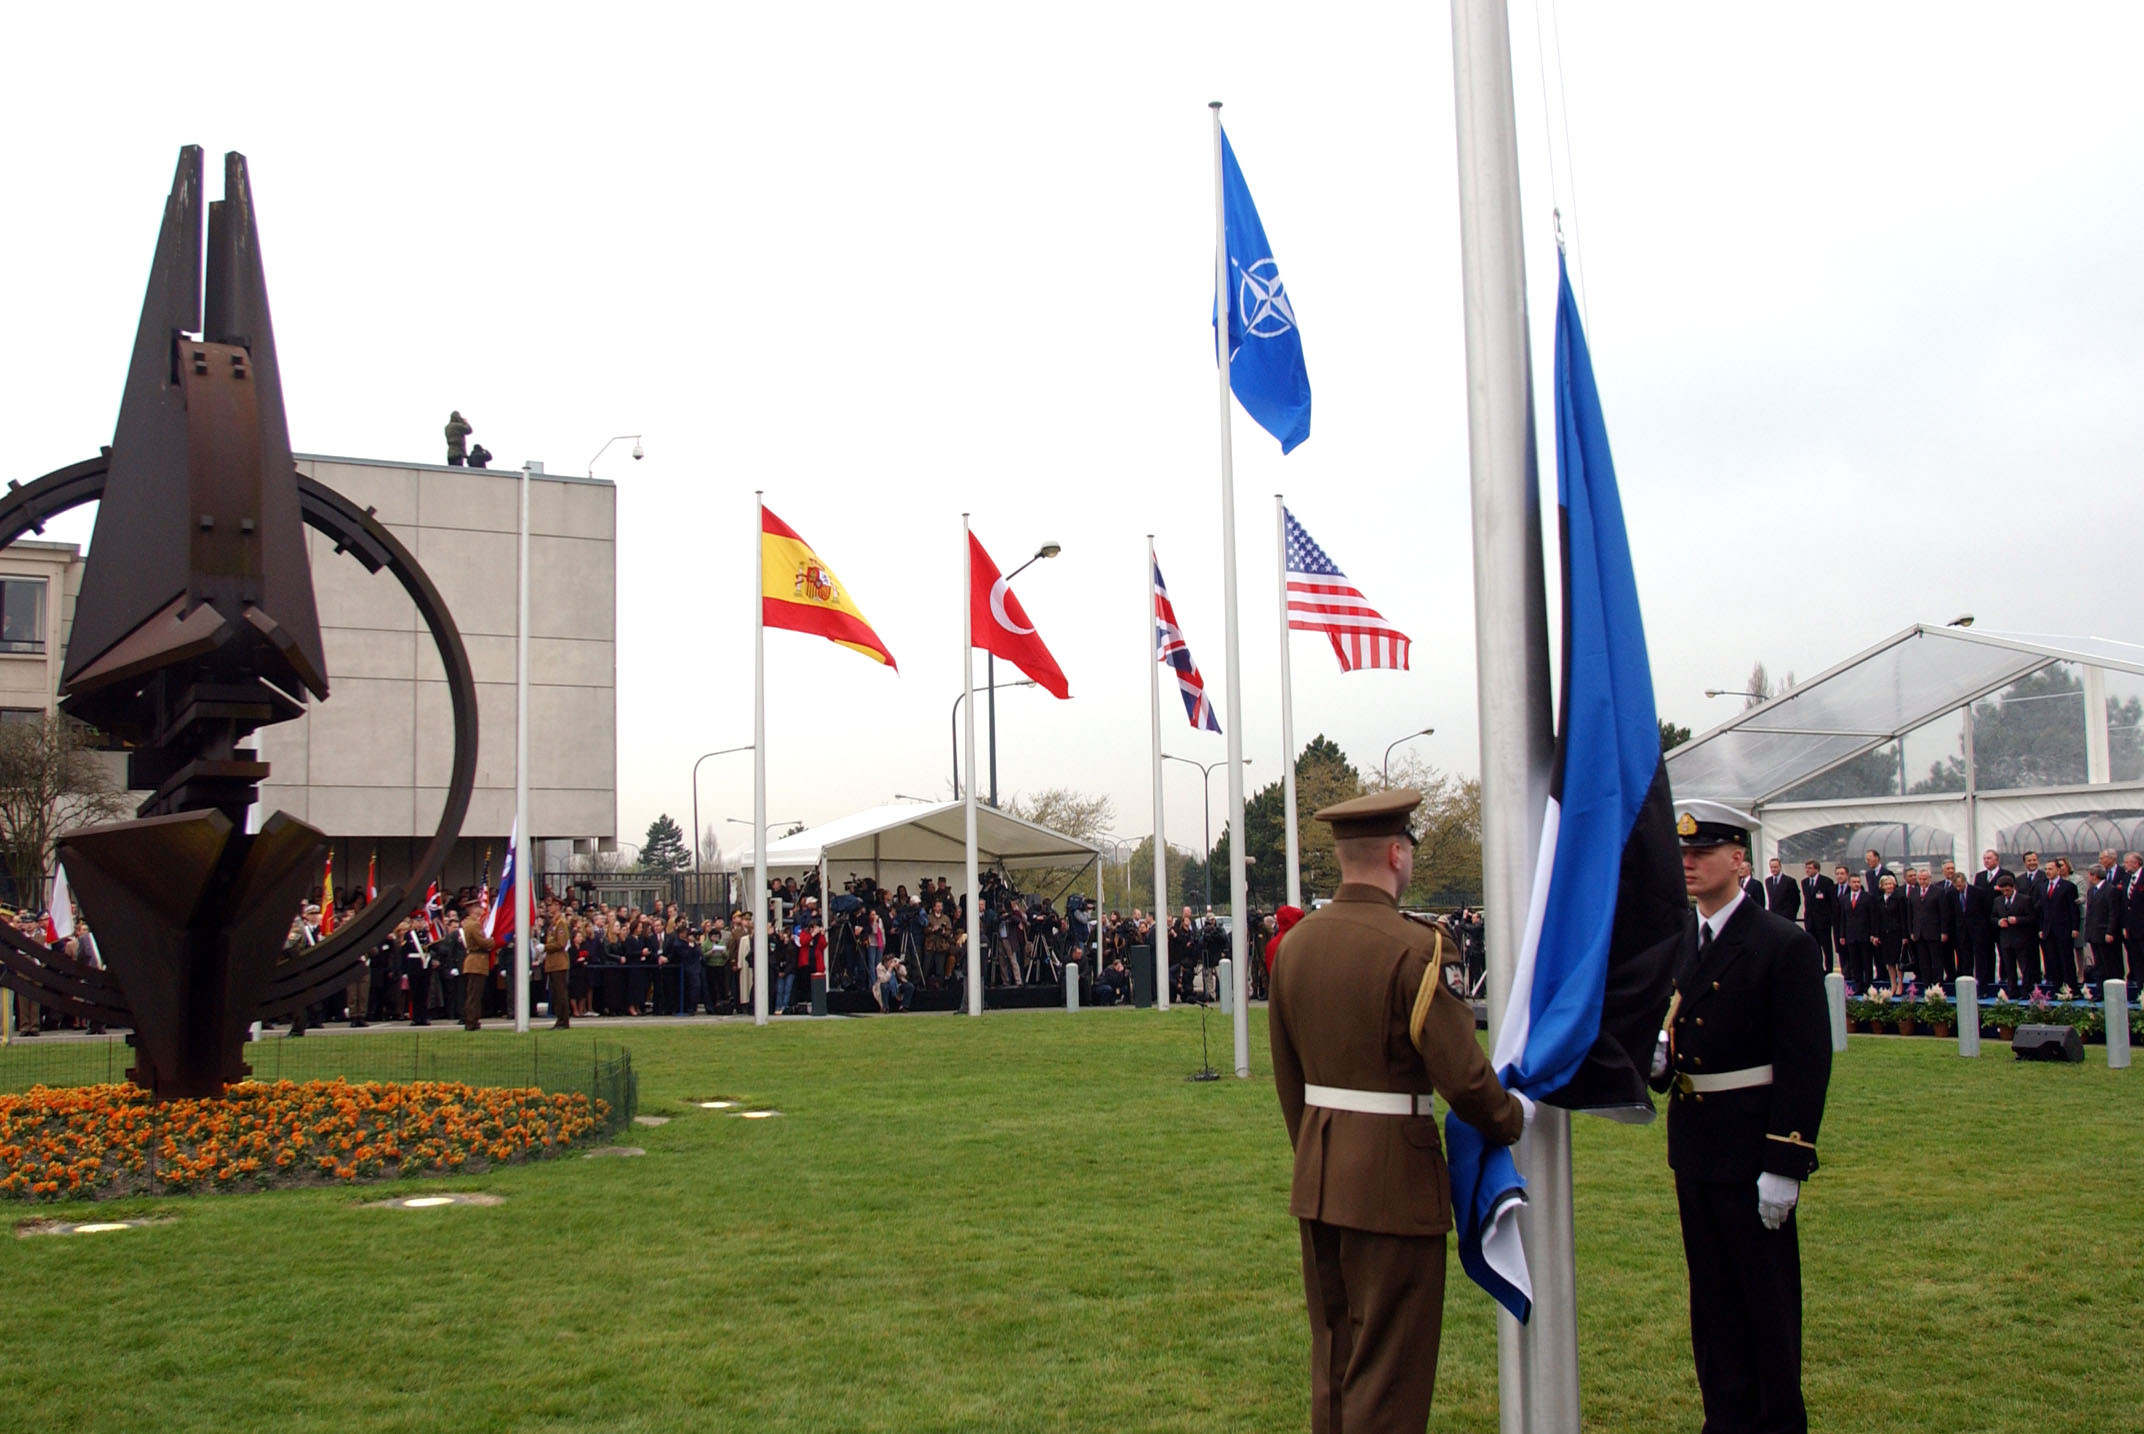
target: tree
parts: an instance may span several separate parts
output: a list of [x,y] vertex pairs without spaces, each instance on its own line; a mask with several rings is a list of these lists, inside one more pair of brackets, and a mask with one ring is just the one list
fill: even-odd
[[1007,813],[1017,818],[1084,841],[1093,841],[1105,835],[1115,821],[1113,801],[1105,795],[1089,795],[1066,787],[1053,787],[1031,794],[1017,794],[1005,807]]
[[[1479,779],[1457,779],[1412,756],[1403,756],[1391,776],[1390,787],[1411,787],[1422,793],[1423,801],[1413,820],[1417,839],[1414,880],[1402,895],[1403,906],[1429,908],[1480,904],[1482,888],[1481,796]],[[1372,779],[1372,790],[1384,787],[1382,780]]]
[[91,729],[71,718],[48,712],[26,721],[0,723],[0,857],[14,881],[18,903],[41,907],[53,849],[59,836],[76,828],[125,817],[129,805],[109,757],[97,749]]
[[[2082,678],[2069,665],[2056,664],[2024,676],[1993,697],[1972,705],[1976,783],[1981,791],[2083,784],[2088,776]],[[2144,701],[2110,697],[2107,701],[2111,773],[2117,780],[2134,779],[2139,767],[2139,727],[2144,718]],[[1931,765],[1926,776],[1912,783],[1914,793],[1951,793],[1965,790],[1962,729],[1957,751]]]
[[[1157,909],[1153,888],[1153,838],[1143,838],[1132,850],[1124,867],[1112,867],[1112,884],[1108,892],[1108,909],[1129,913],[1135,909],[1154,914]],[[1169,895],[1174,905],[1191,904],[1185,895],[1198,883],[1199,877],[1188,853],[1172,845],[1167,848],[1165,861]],[[1115,884],[1114,879],[1121,872],[1125,876],[1122,886]]]
[[1663,755],[1690,741],[1693,735],[1692,728],[1660,719],[1658,724]]
[[722,867],[722,849],[716,827],[711,824],[704,828],[700,839],[698,855],[701,871],[720,871]]
[[[1361,794],[1365,789],[1359,773],[1335,741],[1320,733],[1310,741],[1296,759],[1297,812],[1300,882],[1304,896],[1327,895],[1337,886],[1337,867],[1333,858],[1330,828],[1314,820],[1314,813],[1323,807]],[[1245,819],[1248,893],[1254,905],[1270,910],[1286,898],[1285,793],[1282,782],[1274,781],[1246,798]],[[1214,868],[1216,905],[1227,902],[1225,871],[1231,859],[1230,833],[1224,829],[1209,858]]]
[[692,861],[680,827],[667,813],[661,814],[649,824],[642,847],[641,864],[645,871],[675,872],[689,867]]

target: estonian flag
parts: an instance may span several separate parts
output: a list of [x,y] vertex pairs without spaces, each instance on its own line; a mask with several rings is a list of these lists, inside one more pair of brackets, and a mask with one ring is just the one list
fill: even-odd
[[[1643,1123],[1654,1115],[1645,1080],[1688,915],[1634,573],[1598,393],[1567,274],[1560,263],[1556,356],[1559,514],[1563,568],[1563,678],[1557,752],[1525,936],[1493,1061],[1505,1085],[1539,1101]],[[1524,1189],[1509,1148],[1488,1148],[1474,1128],[1448,1115],[1447,1132],[1461,1260],[1469,1275],[1523,1322],[1531,1312],[1531,1285],[1515,1217]]]

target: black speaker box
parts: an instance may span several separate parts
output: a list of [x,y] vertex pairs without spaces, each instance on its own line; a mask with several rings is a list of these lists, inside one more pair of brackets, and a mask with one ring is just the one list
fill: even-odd
[[1133,979],[1133,1003],[1136,1008],[1145,1009],[1153,1007],[1155,1002],[1154,948],[1150,945],[1133,945],[1126,951],[1125,958]]
[[2016,1059],[2082,1063],[2084,1059],[2082,1040],[2074,1027],[2063,1025],[2024,1025],[2015,1029],[2013,1041],[2013,1054]]

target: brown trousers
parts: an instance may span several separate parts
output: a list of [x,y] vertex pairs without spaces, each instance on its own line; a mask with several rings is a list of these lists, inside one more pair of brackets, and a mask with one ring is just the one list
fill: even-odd
[[1303,1270],[1312,1341],[1312,1429],[1315,1434],[1424,1434],[1431,1408],[1441,1332],[1447,1237],[1396,1236],[1361,1231],[1300,1219]]
[[466,1026],[474,1028],[480,1025],[482,1019],[485,993],[489,976],[465,974],[463,981],[464,993],[464,1004],[463,1021]]
[[569,973],[565,971],[546,972],[550,1004],[555,1023],[566,1024],[570,1018]]

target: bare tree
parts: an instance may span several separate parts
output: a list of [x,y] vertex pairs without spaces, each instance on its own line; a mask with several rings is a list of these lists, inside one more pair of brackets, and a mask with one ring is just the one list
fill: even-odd
[[1010,815],[1081,840],[1092,840],[1106,833],[1115,820],[1113,803],[1108,796],[1091,796],[1069,788],[1058,787],[1045,789],[1031,795],[1016,795],[1004,808]]
[[57,838],[75,828],[126,817],[129,805],[109,759],[94,746],[90,729],[71,718],[48,712],[28,721],[0,723],[0,858],[16,885],[19,900],[32,905],[40,901]]

